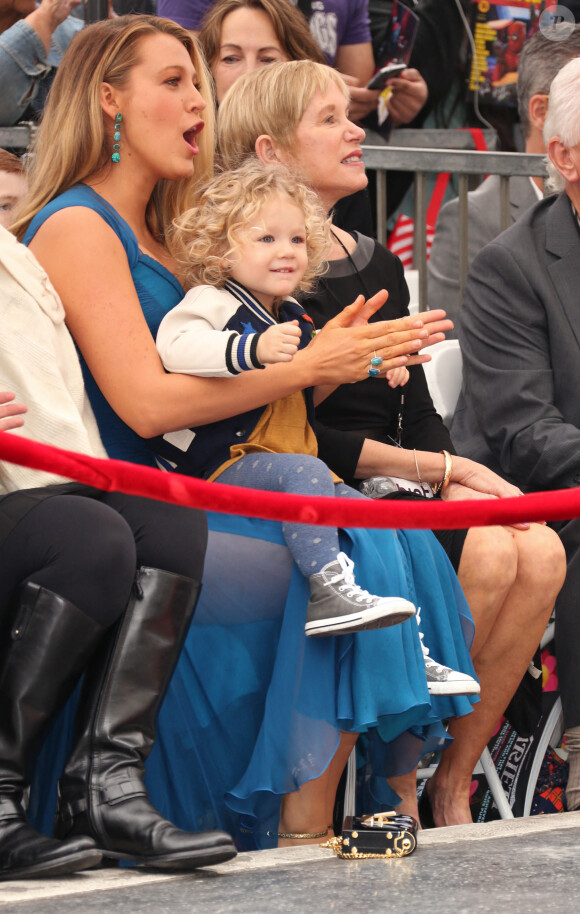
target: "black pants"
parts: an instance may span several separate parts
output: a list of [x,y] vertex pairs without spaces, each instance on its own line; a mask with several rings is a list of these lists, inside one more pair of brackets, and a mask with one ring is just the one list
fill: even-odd
[[104,626],[112,624],[122,613],[127,603],[136,570],[142,564],[201,580],[207,540],[207,527],[205,513],[144,498],[80,487],[77,494],[58,494],[39,502],[24,515],[0,546],[0,635],[4,635],[20,584],[32,581],[62,596]]

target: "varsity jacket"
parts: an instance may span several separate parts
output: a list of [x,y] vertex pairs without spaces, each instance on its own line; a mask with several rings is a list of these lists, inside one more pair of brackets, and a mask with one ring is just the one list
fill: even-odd
[[[230,279],[223,290],[207,286],[196,287],[188,292],[183,301],[168,313],[161,323],[157,337],[157,347],[165,367],[171,371],[209,377],[232,377],[245,370],[264,368],[255,357],[259,335],[277,321],[245,287]],[[149,440],[161,466],[189,475],[207,478],[230,457],[230,445],[247,442],[266,408],[259,407],[239,415],[202,426],[171,433]],[[295,299],[284,300],[278,311],[278,322],[298,320],[302,334],[299,348],[304,348],[310,341],[314,327],[312,321]],[[314,428],[314,411],[311,391],[305,391],[308,420]]]

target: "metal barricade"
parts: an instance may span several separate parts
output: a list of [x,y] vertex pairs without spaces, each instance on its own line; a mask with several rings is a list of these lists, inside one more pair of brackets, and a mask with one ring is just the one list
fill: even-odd
[[[386,243],[387,200],[386,171],[414,172],[414,264],[419,273],[419,308],[424,309],[427,305],[427,243],[426,228],[427,194],[426,185],[428,173],[449,172],[458,176],[459,196],[459,273],[460,287],[462,296],[468,264],[468,205],[469,175],[485,176],[492,174],[500,176],[500,208],[502,229],[510,225],[509,202],[509,179],[513,176],[546,176],[545,160],[543,155],[450,148],[420,148],[416,146],[370,144],[368,135],[366,142],[362,145],[364,161],[367,168],[376,171],[377,237],[382,244]],[[394,142],[408,131],[394,131],[392,137]],[[449,135],[458,131],[428,131],[432,138],[434,133]],[[421,131],[412,131],[416,136]]]
[[0,148],[5,149],[9,149],[24,153],[32,143],[37,129],[37,125],[31,122],[23,122],[14,126],[8,127],[0,127]]

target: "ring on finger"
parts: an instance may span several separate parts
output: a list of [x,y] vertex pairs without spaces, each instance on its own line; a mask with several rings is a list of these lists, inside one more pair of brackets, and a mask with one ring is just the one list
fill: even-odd
[[372,378],[377,377],[380,373],[379,367],[383,361],[382,357],[376,355],[376,350],[373,357],[370,361],[370,366],[368,370],[368,376]]

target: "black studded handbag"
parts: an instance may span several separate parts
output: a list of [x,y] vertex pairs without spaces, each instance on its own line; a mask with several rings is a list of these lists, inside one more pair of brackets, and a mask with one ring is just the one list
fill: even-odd
[[345,817],[341,836],[330,839],[324,846],[331,848],[335,854],[343,859],[382,858],[402,857],[411,854],[417,846],[418,823],[413,817],[405,815],[397,815],[394,811],[378,813],[373,815]]

